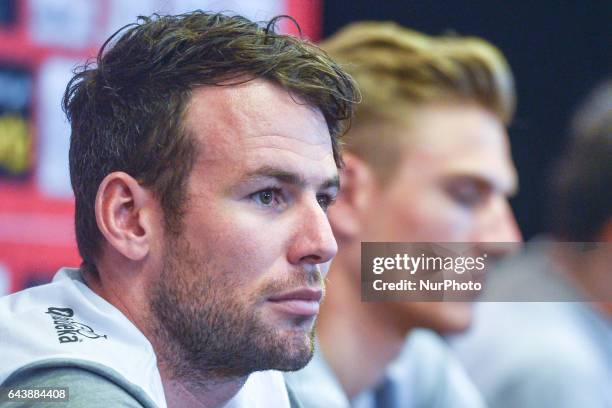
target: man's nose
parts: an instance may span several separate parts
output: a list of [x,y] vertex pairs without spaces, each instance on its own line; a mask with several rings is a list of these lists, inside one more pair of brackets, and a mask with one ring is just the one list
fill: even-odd
[[479,225],[475,242],[522,242],[523,238],[507,198],[503,197],[494,198],[487,209],[482,215]]
[[296,265],[305,263],[310,264],[320,264],[330,261],[337,253],[338,247],[326,214],[315,198],[314,202],[309,202],[304,204],[297,215],[296,227],[292,243],[288,255],[289,262]]

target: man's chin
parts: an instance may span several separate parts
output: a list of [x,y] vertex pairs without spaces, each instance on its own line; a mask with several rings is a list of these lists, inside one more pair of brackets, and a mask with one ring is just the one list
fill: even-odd
[[305,367],[311,360],[313,356],[313,352],[312,351],[306,353],[302,353],[298,355],[292,356],[288,358],[281,363],[277,364],[273,367],[270,368],[274,370],[289,372],[299,370]]
[[278,333],[279,339],[283,339],[282,344],[276,351],[277,357],[275,366],[270,368],[282,371],[296,371],[306,366],[313,356],[314,350],[314,329],[307,331],[300,329],[293,329],[289,330],[282,330]]
[[467,302],[441,302],[437,314],[432,320],[432,329],[442,335],[458,334],[467,330],[471,325],[473,318],[473,303]]

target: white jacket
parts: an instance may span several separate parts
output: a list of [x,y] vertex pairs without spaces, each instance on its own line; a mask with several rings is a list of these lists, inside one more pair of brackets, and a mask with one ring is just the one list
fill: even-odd
[[[26,290],[0,298],[0,385],[18,369],[28,365],[45,361],[76,362],[85,367],[89,364],[106,367],[128,383],[137,386],[160,408],[166,408],[165,396],[154,350],[146,337],[117,309],[86,286],[78,269],[63,268],[57,273],[51,283]],[[282,374],[273,370],[251,374],[239,393],[226,406],[232,408],[247,407],[286,408],[290,404]]]

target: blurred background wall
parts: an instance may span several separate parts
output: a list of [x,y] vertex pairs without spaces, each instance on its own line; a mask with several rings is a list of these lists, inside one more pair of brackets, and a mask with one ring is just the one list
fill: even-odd
[[[60,265],[78,266],[79,260],[74,241],[72,196],[68,172],[69,127],[60,108],[60,100],[72,69],[94,55],[105,38],[120,27],[135,20],[136,16],[154,13],[180,13],[198,8],[208,10],[231,10],[256,20],[264,20],[278,14],[290,14],[297,19],[307,37],[317,40],[356,20],[391,20],[429,34],[438,34],[447,31],[482,36],[499,47],[507,57],[516,76],[518,92],[518,111],[510,133],[514,155],[520,178],[520,191],[512,204],[525,237],[529,238],[545,230],[545,173],[550,162],[561,149],[570,113],[589,89],[612,71],[611,39],[612,2],[601,0],[561,2],[549,0],[526,2],[495,2],[483,0],[407,1],[339,0],[243,0],[239,1],[171,0],[0,0],[0,294],[47,281]],[[284,32],[296,32],[290,24],[280,27]]]

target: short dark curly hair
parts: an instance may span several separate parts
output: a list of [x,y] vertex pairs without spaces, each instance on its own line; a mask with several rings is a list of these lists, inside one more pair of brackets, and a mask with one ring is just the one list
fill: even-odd
[[336,165],[342,165],[338,141],[349,125],[358,91],[352,79],[318,47],[301,38],[275,33],[275,25],[282,16],[277,17],[264,26],[240,16],[195,11],[183,15],[139,17],[136,23],[124,27],[106,41],[95,60],[80,68],[68,84],[63,100],[63,107],[71,123],[71,136],[69,158],[71,181],[76,203],[75,224],[77,242],[84,268],[96,271],[94,262],[100,248],[101,236],[95,217],[95,200],[99,186],[105,176],[114,171],[124,171],[154,192],[164,212],[166,229],[180,230],[187,179],[193,166],[196,151],[193,139],[183,127],[184,113],[193,89],[200,86],[231,85],[259,78],[266,79],[282,87],[298,99],[320,110],[328,124]]

